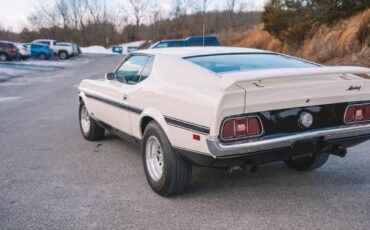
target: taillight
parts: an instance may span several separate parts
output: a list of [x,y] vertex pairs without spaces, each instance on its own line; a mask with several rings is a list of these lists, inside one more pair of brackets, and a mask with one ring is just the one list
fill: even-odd
[[11,51],[12,52],[17,52],[17,49],[16,48],[12,48]]
[[347,106],[346,112],[344,118],[345,123],[349,123],[365,121],[370,120],[370,104],[365,104],[367,105],[352,105],[348,107]]
[[226,120],[222,126],[221,137],[224,140],[237,139],[255,136],[262,134],[262,126],[260,120],[256,117],[241,117],[243,118],[237,117],[239,118],[231,118]]

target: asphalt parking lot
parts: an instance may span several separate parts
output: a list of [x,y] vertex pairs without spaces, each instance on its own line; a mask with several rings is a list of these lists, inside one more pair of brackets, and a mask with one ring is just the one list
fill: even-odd
[[226,170],[194,167],[192,183],[187,193],[173,198],[163,198],[152,192],[145,178],[140,154],[137,148],[109,134],[104,141],[88,142],[81,136],[78,124],[77,113],[78,108],[77,85],[83,78],[101,78],[105,72],[111,71],[120,62],[121,56],[83,55],[86,60],[79,65],[47,71],[36,71],[0,82],[0,229],[179,229],[370,229],[370,141],[350,149],[346,158],[331,157],[325,166],[315,171],[302,173],[288,169],[283,163],[263,164],[255,174],[246,171],[229,174]]

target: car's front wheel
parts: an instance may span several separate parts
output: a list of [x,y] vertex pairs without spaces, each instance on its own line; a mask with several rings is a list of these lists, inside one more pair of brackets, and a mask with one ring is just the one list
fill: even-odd
[[306,158],[293,160],[288,160],[284,161],[287,166],[293,169],[301,171],[307,171],[316,169],[324,165],[327,161],[329,157],[329,154],[327,153],[318,153],[314,155],[314,156]]
[[147,179],[152,189],[158,194],[165,197],[176,195],[186,190],[190,183],[192,172],[192,164],[184,160],[172,147],[167,137],[161,127],[156,122],[152,121],[146,127],[143,137],[141,149],[142,149],[143,163]]
[[86,107],[84,103],[82,101],[79,108],[79,121],[81,132],[84,138],[91,141],[103,139],[105,133],[105,129],[98,125],[96,121],[90,117]]

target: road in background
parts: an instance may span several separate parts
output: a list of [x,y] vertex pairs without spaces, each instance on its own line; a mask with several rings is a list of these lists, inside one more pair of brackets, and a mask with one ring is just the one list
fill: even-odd
[[187,193],[173,198],[163,198],[152,192],[146,180],[139,151],[136,147],[110,135],[106,139],[96,142],[89,142],[83,139],[80,133],[78,122],[78,106],[77,85],[84,78],[101,78],[105,72],[111,71],[120,62],[121,56],[83,55],[90,62],[49,72],[35,72],[0,83],[0,229],[179,229],[370,229],[370,141],[349,150],[348,156],[343,159],[331,156],[327,164],[318,170],[304,173],[291,170],[279,162],[260,166],[258,173],[240,172],[229,175],[226,170],[194,167],[192,183]]

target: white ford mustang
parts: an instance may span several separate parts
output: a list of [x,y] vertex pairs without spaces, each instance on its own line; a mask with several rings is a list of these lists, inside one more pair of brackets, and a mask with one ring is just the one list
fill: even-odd
[[80,108],[79,113],[82,135],[89,141],[102,139],[106,130],[134,143],[141,145],[144,168],[149,183],[153,190],[163,196],[175,195],[185,190],[191,182],[192,165],[230,167],[234,168],[249,165],[254,168],[259,164],[276,161],[284,161],[289,167],[299,170],[310,170],[322,166],[331,154],[344,157],[348,148],[370,139],[370,69],[358,67],[325,67],[307,61],[276,53],[252,49],[220,47],[216,48],[178,48],[143,50],[129,54],[113,73],[107,73],[103,80],[83,80],[79,87]]

